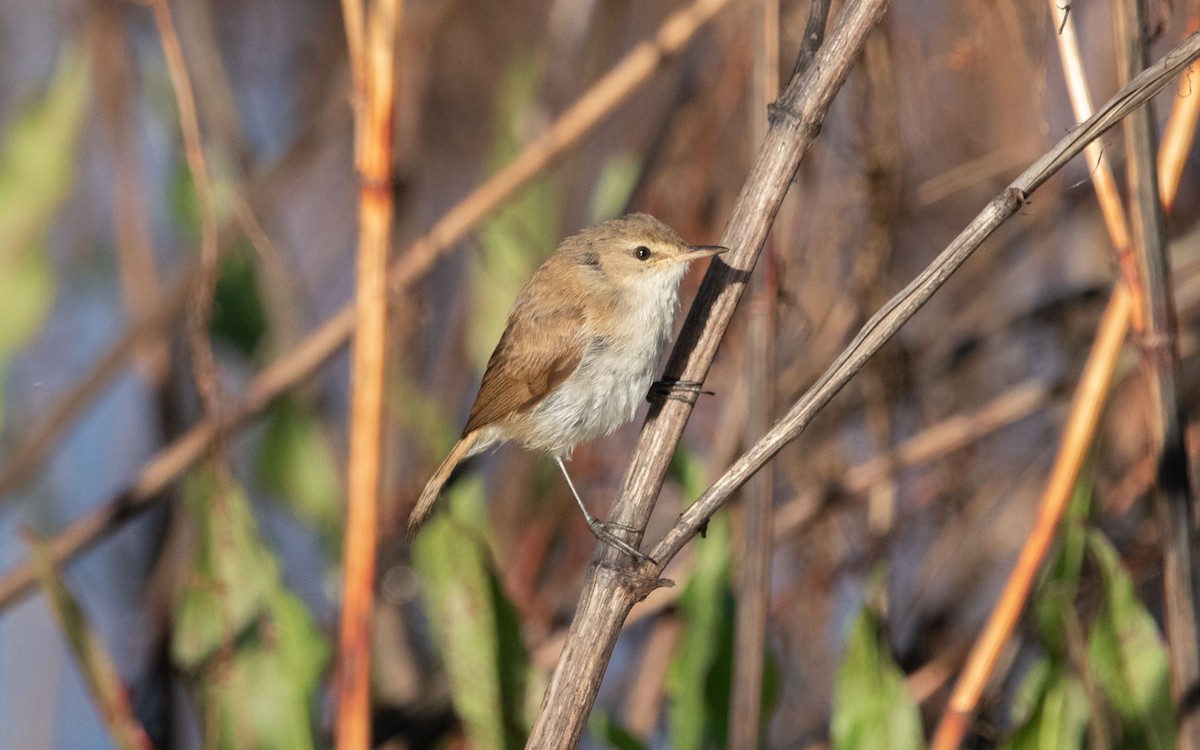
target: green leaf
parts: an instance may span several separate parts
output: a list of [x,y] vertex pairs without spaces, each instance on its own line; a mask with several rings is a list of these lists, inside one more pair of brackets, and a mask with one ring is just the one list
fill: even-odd
[[192,677],[201,698],[206,730],[206,748],[295,748],[302,750],[313,747],[313,706],[331,649],[307,609],[282,586],[276,556],[259,538],[255,521],[243,492],[232,480],[200,469],[189,476],[185,485],[186,506],[197,531],[192,573],[176,606],[176,620],[173,632],[172,657]]
[[86,56],[76,49],[66,49],[60,56],[58,71],[42,99],[17,116],[7,127],[0,150],[0,229],[4,238],[3,251],[5,258],[22,253],[44,235],[47,226],[68,194],[74,179],[75,148],[85,112],[89,76]]
[[1061,662],[1055,659],[1042,659],[1031,668],[1017,691],[1014,701],[1014,714],[1021,722],[1018,730],[999,745],[1004,750],[1070,750],[1082,746],[1089,717],[1089,708],[1084,688],[1077,678],[1067,673]]
[[1155,750],[1175,748],[1176,718],[1170,691],[1168,659],[1165,645],[1155,621],[1138,598],[1128,571],[1123,566],[1115,549],[1099,532],[1091,531],[1087,537],[1088,549],[1101,572],[1103,583],[1103,604],[1092,630],[1088,644],[1089,664],[1097,683],[1122,719],[1125,747]]
[[231,248],[221,255],[215,284],[210,332],[214,338],[222,340],[247,357],[253,356],[268,331],[266,311],[259,293],[254,251],[243,242]]
[[648,750],[647,746],[633,735],[610,715],[604,712],[597,712],[590,723],[590,734],[602,741],[615,750]]
[[[186,161],[181,159],[175,163],[167,190],[168,203],[175,226],[187,240],[194,243],[199,239],[201,224],[200,208],[196,184]],[[169,117],[177,118],[173,109]]]
[[318,692],[332,649],[310,613],[297,598],[281,586],[273,592],[269,604],[269,624],[266,641],[273,646],[279,657],[287,682],[306,700]]
[[293,596],[281,589],[275,590],[258,628],[240,642],[230,657],[228,667],[209,670],[202,683],[206,710],[217,719],[208,725],[216,729],[215,737],[206,738],[210,747],[235,749],[249,747],[280,750],[313,748],[313,705],[329,654],[329,647],[309,614]]
[[1061,525],[1056,553],[1040,577],[1031,606],[1031,613],[1041,639],[1041,645],[1055,657],[1066,656],[1069,633],[1080,633],[1075,603],[1085,560],[1087,535],[1086,522],[1091,504],[1092,495],[1090,479],[1081,478],[1076,485],[1068,510]]
[[831,735],[833,748],[844,750],[855,750],[859,748],[876,748],[880,750],[913,750],[924,747],[922,725],[918,708],[907,690],[904,674],[892,659],[880,620],[868,607],[864,607],[851,626],[846,645],[846,652],[837,674],[833,700]]
[[314,747],[310,698],[313,692],[293,672],[294,665],[282,654],[277,646],[258,642],[239,646],[230,658],[228,668],[204,682],[205,711],[217,720],[206,722],[212,733],[206,740],[206,747],[237,749],[251,747],[265,750],[306,750]]
[[319,530],[331,552],[339,553],[342,527],[342,507],[339,501],[342,485],[333,450],[319,421],[310,406],[292,398],[282,398],[270,407],[266,431],[258,454],[257,471],[259,481],[267,488],[287,499],[296,515]]
[[1021,727],[1029,722],[1037,709],[1049,679],[1052,666],[1051,660],[1042,656],[1029,667],[1020,683],[1013,692],[1009,709],[1011,725],[1015,727]]
[[44,246],[26,248],[31,252],[7,258],[0,258],[0,295],[3,295],[5,314],[0,325],[0,368],[6,368],[14,353],[29,340],[42,324],[52,305],[56,284],[54,273]]
[[[697,749],[726,742],[732,665],[733,627],[733,598],[731,586],[731,532],[728,516],[721,513],[710,522],[707,535],[696,547],[694,571],[678,599],[678,609],[683,625],[667,675],[666,690],[670,700],[668,719],[672,749],[677,750]],[[674,457],[687,497],[696,497],[704,487],[705,467],[692,453],[682,449]]]
[[258,536],[257,525],[242,490],[230,480],[223,480],[201,469],[187,478],[184,491],[186,506],[197,529],[196,549],[189,578],[177,603],[175,627],[172,632],[172,658],[186,670],[197,669],[222,646],[229,643],[257,621],[280,583],[278,564],[275,557]]
[[472,746],[483,748],[521,748],[528,728],[527,700],[528,662],[521,645],[514,611],[504,598],[490,568],[486,544],[487,525],[482,481],[471,476],[456,483],[444,499],[448,512],[435,516],[425,525],[413,544],[413,561],[429,604],[430,617],[439,639],[442,659],[449,679],[453,702]]
[[55,289],[54,270],[47,251],[47,236],[53,220],[68,195],[75,176],[75,150],[87,104],[88,72],[86,55],[69,48],[60,55],[58,70],[41,100],[29,106],[6,126],[0,146],[0,296],[5,314],[0,318],[0,424],[4,420],[3,375],[16,351],[28,341],[41,326],[52,306]]

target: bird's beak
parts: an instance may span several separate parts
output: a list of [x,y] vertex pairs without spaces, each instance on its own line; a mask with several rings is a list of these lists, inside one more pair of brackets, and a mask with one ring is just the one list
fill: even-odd
[[675,257],[676,262],[688,262],[702,258],[716,255],[727,252],[730,248],[714,245],[689,245],[686,252]]

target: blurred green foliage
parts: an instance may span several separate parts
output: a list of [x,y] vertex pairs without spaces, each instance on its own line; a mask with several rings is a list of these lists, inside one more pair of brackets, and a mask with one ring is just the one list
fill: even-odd
[[[1012,733],[1001,746],[1010,750],[1051,747],[1069,749],[1101,744],[1117,749],[1163,749],[1175,746],[1176,718],[1170,694],[1166,648],[1156,623],[1137,596],[1132,581],[1111,543],[1087,522],[1092,502],[1090,478],[1080,481],[1061,530],[1058,551],[1041,578],[1032,603],[1032,621],[1042,655],[1029,667],[1016,691],[1011,710]],[[1095,573],[1087,579],[1089,587],[1100,586],[1100,608],[1086,622],[1077,603],[1082,582],[1089,569]]]
[[37,333],[50,310],[55,296],[55,271],[48,252],[48,235],[53,220],[69,194],[75,175],[75,151],[88,98],[88,70],[86,53],[70,47],[61,54],[57,72],[45,92],[5,126],[0,147],[0,296],[5,314],[0,317],[0,425],[5,417],[4,374],[17,350]]
[[634,736],[610,715],[602,711],[597,711],[589,724],[589,730],[592,736],[597,738],[615,750],[647,750],[647,745]]
[[1071,674],[1064,663],[1056,660],[1042,659],[1032,665],[1013,697],[1012,715],[1020,721],[1020,726],[1013,735],[999,746],[1008,750],[1041,750],[1047,748],[1081,748],[1088,724],[1088,703],[1084,688],[1080,680]]
[[243,242],[230,247],[222,253],[218,263],[218,274],[215,285],[210,330],[212,336],[227,343],[247,358],[253,357],[266,335],[268,322],[265,308],[259,292],[255,254],[249,244]]
[[[733,579],[733,533],[729,515],[720,512],[709,523],[704,537],[695,541],[694,568],[678,600],[678,614],[682,622],[681,633],[668,671],[666,689],[670,703],[667,716],[671,748],[726,747],[732,706],[733,676],[735,641],[736,604]],[[697,454],[681,446],[673,458],[670,474],[681,482],[685,497],[697,499],[708,486],[707,467]],[[761,722],[764,732],[779,694],[779,669],[768,648],[764,656]]]
[[[675,750],[696,750],[725,744],[728,731],[733,648],[734,604],[731,577],[732,532],[727,514],[720,514],[710,521],[705,539],[696,541],[693,571],[678,600],[682,629],[668,672],[666,690],[669,701],[668,714],[670,745]],[[681,448],[674,457],[674,468],[681,479],[686,497],[697,498],[706,486],[706,467],[693,453]]]
[[444,502],[447,511],[430,518],[413,544],[412,558],[427,601],[430,619],[438,637],[439,653],[450,683],[452,700],[471,746],[483,748],[522,748],[543,688],[530,667],[523,645],[517,613],[503,593],[492,570],[487,540],[489,534],[482,479],[466,476],[448,490]]
[[878,748],[882,750],[905,750],[925,747],[919,710],[908,692],[903,672],[893,660],[882,617],[867,603],[852,623],[846,639],[845,653],[837,674],[834,691],[830,730],[833,747],[839,750],[856,750],[860,748]]
[[[1008,730],[997,746],[1006,750],[1068,749],[1101,746],[1123,750],[1172,748],[1175,742],[1176,719],[1170,695],[1167,656],[1162,636],[1154,620],[1138,598],[1131,578],[1108,539],[1087,524],[1091,501],[1090,479],[1079,483],[1061,530],[1056,553],[1048,563],[1032,597],[1028,615],[1040,654],[1026,666],[1009,704]],[[907,692],[903,673],[890,657],[881,618],[866,606],[851,627],[835,690],[831,732],[834,748],[924,748],[919,713]],[[1090,570],[1097,574],[1088,579],[1088,586],[1099,585],[1101,605],[1092,617],[1085,619],[1080,603],[1081,582]]]
[[461,433],[461,425],[451,420],[439,400],[430,397],[428,393],[417,386],[407,374],[399,372],[388,379],[386,395],[388,414],[402,424],[414,440],[419,441],[419,448],[428,451],[430,458],[440,461],[450,450]]
[[608,159],[601,170],[591,197],[590,208],[590,223],[596,223],[625,213],[633,192],[642,173],[642,161],[631,154],[621,154]]
[[1087,539],[1089,556],[1101,572],[1103,604],[1091,631],[1088,647],[1089,665],[1105,697],[1120,717],[1121,747],[1163,750],[1175,747],[1176,733],[1176,717],[1170,691],[1168,658],[1163,637],[1152,617],[1137,596],[1129,573],[1122,564],[1115,549],[1098,531],[1089,528]]
[[295,515],[313,526],[321,535],[332,558],[340,558],[343,521],[343,508],[340,502],[342,483],[333,448],[315,410],[308,404],[293,397],[284,397],[273,403],[268,412],[266,430],[260,445],[256,463],[257,477],[264,487],[286,499]]
[[[181,153],[170,175],[170,181],[167,193],[167,204],[176,230],[192,244],[199,240],[201,220],[196,185],[189,168]],[[167,121],[177,123],[177,115],[172,110]]]
[[[540,264],[554,249],[559,238],[561,208],[554,176],[546,175],[535,180],[479,229],[480,252],[471,254],[471,284],[472,318],[468,333],[470,360],[481,372],[503,331],[509,310],[521,288]],[[541,77],[536,55],[524,54],[516,57],[505,72],[497,100],[497,118],[490,165],[496,170],[510,162],[530,136],[531,125],[535,120],[538,89]]]
[[230,478],[199,468],[185,482],[186,513],[196,531],[191,571],[176,602],[171,654],[176,666],[191,677],[198,694],[206,728],[206,748],[314,748],[313,707],[330,648],[307,610],[283,585],[276,556],[262,540],[244,492]]

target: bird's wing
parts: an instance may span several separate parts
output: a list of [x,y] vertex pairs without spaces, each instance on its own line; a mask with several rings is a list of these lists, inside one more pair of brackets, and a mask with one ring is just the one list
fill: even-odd
[[544,311],[541,315],[530,315],[511,320],[490,359],[463,435],[492,423],[533,408],[576,370],[581,360],[586,342],[583,332],[583,309],[573,305]]

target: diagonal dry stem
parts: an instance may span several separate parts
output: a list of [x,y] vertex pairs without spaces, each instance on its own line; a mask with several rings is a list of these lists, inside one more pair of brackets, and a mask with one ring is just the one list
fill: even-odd
[[0,471],[0,506],[15,496],[11,492],[32,477],[65,430],[88,403],[102,392],[114,377],[126,368],[130,356],[147,343],[160,339],[186,306],[192,284],[193,271],[189,269],[183,272],[171,288],[140,315],[132,327],[107,351],[84,377],[56,400],[27,431],[20,445],[9,455]]
[[1116,360],[1124,341],[1131,314],[1131,300],[1123,285],[1117,285],[1099,327],[1096,339],[1084,368],[1053,468],[1042,494],[1034,527],[1022,550],[998,603],[968,657],[931,743],[931,750],[950,750],[959,746],[977,706],[978,701],[1025,606],[1039,570],[1052,545],[1090,447],[1109,387]]
[[[545,694],[527,747],[572,747],[577,744],[622,624],[633,604],[659,585],[665,566],[729,498],[807,424],[1000,224],[1015,214],[1033,192],[1089,144],[1164,87],[1200,53],[1200,35],[1194,35],[1129,84],[1088,121],[1075,128],[995,199],[926,270],[889,302],[868,323],[820,379],[778,423],[685,512],[649,554],[654,559],[633,569],[608,547],[601,548],[589,573],[564,649]],[[666,368],[667,376],[702,382],[788,182],[866,35],[882,14],[884,4],[863,1],[846,5],[837,29],[805,75],[792,81],[774,110],[775,120],[722,239],[724,245],[734,248],[727,266],[712,264]],[[680,436],[691,406],[668,400],[660,412],[651,414],[614,510],[614,521],[633,531],[634,542],[644,529],[669,458]]]
[[135,714],[128,690],[123,682],[115,661],[68,586],[62,571],[53,562],[44,542],[31,531],[25,528],[23,534],[37,564],[40,582],[47,595],[49,608],[60,627],[88,692],[115,746],[121,750],[152,750],[153,745]]
[[[933,747],[943,750],[960,746],[984,690],[1025,605],[1073,491],[1103,405],[1112,373],[1111,364],[1095,355],[1098,349],[1116,339],[1123,341],[1137,312],[1127,286],[1139,277],[1131,259],[1129,234],[1117,189],[1106,159],[1097,164],[1093,182],[1123,277],[1111,300],[1080,382],[1081,389],[1100,376],[1091,370],[1108,373],[1103,390],[1093,387],[1101,397],[1091,400],[1076,397],[1066,424],[1062,444],[1040,502],[1038,520],[1001,595],[972,651],[954,688],[945,713],[935,733]],[[1056,0],[1050,0],[1055,26],[1062,30],[1059,42],[1064,71],[1077,116],[1089,116],[1091,105],[1074,35],[1073,21]],[[1181,98],[1179,107],[1196,107]],[[1090,425],[1086,434],[1080,432]]]
[[1086,146],[1163,88],[1200,54],[1200,34],[1190,37],[1122,89],[1092,117],[1069,132],[1057,145],[1021,174],[1006,190],[1000,193],[920,275],[876,313],[830,367],[762,439],[745,454],[687,510],[649,554],[657,562],[652,571],[660,574],[667,562],[683,547],[738,488],[791,440],[798,436],[812,419],[861,367],[932,295],[993,230],[1017,212],[1031,194]]
[[[467,196],[393,262],[388,272],[391,293],[400,294],[475,226],[573,148],[674,58],[719,11],[728,5],[729,0],[698,0],[666,17],[653,38],[638,45],[558,118],[544,134],[525,147],[515,160]],[[208,450],[219,433],[228,431],[259,412],[321,366],[345,344],[355,327],[355,308],[348,303],[286,354],[279,357],[253,379],[240,400],[225,403],[217,420],[204,419],[150,458],[134,481],[118,495],[77,520],[49,542],[57,562],[73,556],[119,528],[123,522],[149,508],[164,489]],[[34,584],[34,570],[27,560],[0,578],[0,609],[29,592]]]
[[[713,262],[699,290],[665,370],[665,377],[702,383],[761,250],[774,217],[804,153],[814,141],[828,108],[858,55],[868,33],[884,14],[886,0],[853,0],[845,5],[832,34],[801,73],[794,76],[771,110],[771,125],[720,242],[731,249],[725,262]],[[656,576],[630,570],[617,551],[602,546],[591,569],[562,654],[545,693],[527,747],[574,747],[578,742],[623,623],[633,604],[657,585]],[[639,542],[692,405],[668,398],[647,420],[612,512],[615,529],[634,529],[626,541]]]

